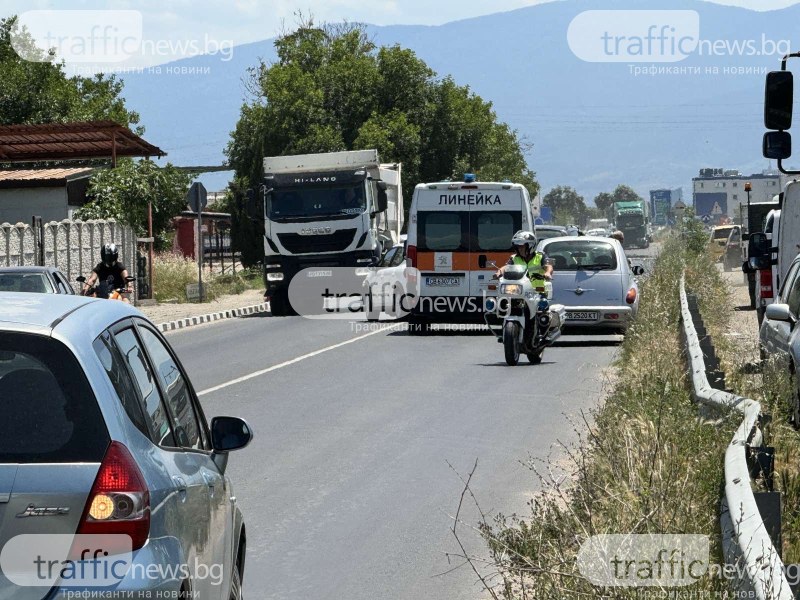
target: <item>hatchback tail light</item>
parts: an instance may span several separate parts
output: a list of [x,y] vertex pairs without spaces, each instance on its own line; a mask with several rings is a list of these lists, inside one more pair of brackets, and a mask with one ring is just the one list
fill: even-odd
[[417,267],[417,247],[410,244],[407,248],[407,252],[406,256],[410,262],[409,267]]
[[636,300],[637,296],[637,292],[636,288],[631,288],[628,292],[626,296],[626,303],[630,305],[634,304]]
[[760,295],[762,299],[771,299],[774,297],[772,285],[772,273],[771,269],[765,269],[760,271],[760,278],[759,282],[760,288]]
[[88,498],[77,534],[108,535],[118,534],[131,536],[132,550],[140,549],[148,539],[150,527],[150,496],[142,474],[127,448],[119,442],[112,442],[107,450]]

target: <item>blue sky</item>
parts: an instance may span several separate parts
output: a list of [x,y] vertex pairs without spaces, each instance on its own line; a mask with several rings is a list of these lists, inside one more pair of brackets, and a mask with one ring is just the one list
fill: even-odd
[[[318,21],[358,21],[381,25],[394,24],[419,24],[434,25],[465,18],[515,9],[551,0],[495,0],[491,2],[471,0],[333,0],[143,0],[4,0],[2,14],[7,15],[37,9],[132,9],[141,11],[145,37],[151,39],[194,39],[206,37],[235,45],[270,38],[280,31],[283,24],[293,24],[297,10],[313,14]],[[740,6],[756,10],[770,10],[782,8],[796,3],[800,0],[719,0],[718,3]]]

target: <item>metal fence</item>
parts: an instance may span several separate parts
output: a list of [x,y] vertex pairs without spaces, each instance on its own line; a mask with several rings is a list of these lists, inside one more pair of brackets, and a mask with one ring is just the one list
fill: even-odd
[[[720,377],[718,363],[705,331],[701,328],[702,338],[698,333],[698,327],[703,328],[697,305],[691,306],[685,290],[685,282],[682,277],[680,289],[681,315],[694,395],[697,401],[716,408],[735,409],[744,416],[726,451],[724,461],[724,504],[728,509],[722,513],[723,538],[728,538],[726,546],[726,561],[742,566],[739,587],[759,600],[790,600],[794,597],[786,576],[779,550],[774,545],[760,512],[751,485],[751,471],[747,455],[760,447],[763,439],[760,429],[761,409],[759,402],[724,391],[724,377]],[[709,375],[715,380],[716,388],[709,383]]]
[[120,259],[125,265],[132,276],[136,277],[137,267],[136,236],[131,228],[111,220],[74,221],[66,220],[59,222],[42,223],[34,221],[34,225],[13,225],[6,223],[0,225],[0,266],[55,266],[66,274],[70,281],[74,281],[80,274],[87,275],[100,260],[100,250],[105,243],[116,243],[120,250]]

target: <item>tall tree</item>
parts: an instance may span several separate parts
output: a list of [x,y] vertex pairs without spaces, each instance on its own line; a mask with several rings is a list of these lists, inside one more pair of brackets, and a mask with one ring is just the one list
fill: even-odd
[[583,197],[578,194],[576,190],[568,186],[556,186],[545,195],[542,200],[544,206],[550,207],[553,213],[556,224],[564,225],[573,224],[584,225],[588,217],[589,213]]
[[596,207],[600,210],[602,214],[606,214],[615,201],[613,194],[606,192],[600,192],[594,199],[594,203]]
[[[27,31],[19,27],[16,16],[0,19],[0,124],[28,124],[109,119],[126,126],[135,126],[139,121],[139,115],[126,107],[122,94],[123,84],[114,76],[99,74],[89,77],[67,76],[63,62],[57,62],[43,50],[37,49],[33,39]],[[23,60],[12,45],[12,35],[17,48],[24,48],[23,55],[39,57],[40,61]]]
[[614,202],[633,201],[639,201],[643,200],[631,187],[623,184],[619,184],[615,189],[613,193]]
[[539,190],[534,174],[527,166],[524,155],[527,149],[514,130],[499,122],[491,104],[448,77],[437,79],[435,73],[411,51],[396,45],[377,48],[361,25],[317,26],[310,19],[274,41],[278,58],[273,64],[262,62],[251,69],[246,85],[252,97],[242,106],[240,117],[225,153],[236,172],[238,186],[255,187],[261,178],[263,156],[376,148],[385,162],[403,162],[403,191],[408,199],[417,183],[461,176],[465,172],[474,172],[482,179],[511,180],[525,184],[533,197]]

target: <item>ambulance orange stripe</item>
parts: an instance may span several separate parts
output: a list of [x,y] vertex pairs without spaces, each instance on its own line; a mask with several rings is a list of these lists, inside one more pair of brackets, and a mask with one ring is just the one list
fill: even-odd
[[[510,250],[503,252],[487,252],[483,253],[477,252],[452,252],[452,272],[477,271],[481,271],[479,264],[479,257],[484,254],[489,262],[494,261],[500,267],[506,263],[511,254]],[[417,263],[416,268],[422,271],[431,271],[435,270],[434,263],[434,252],[421,251],[417,255]],[[484,271],[495,271],[494,267],[487,267]]]

